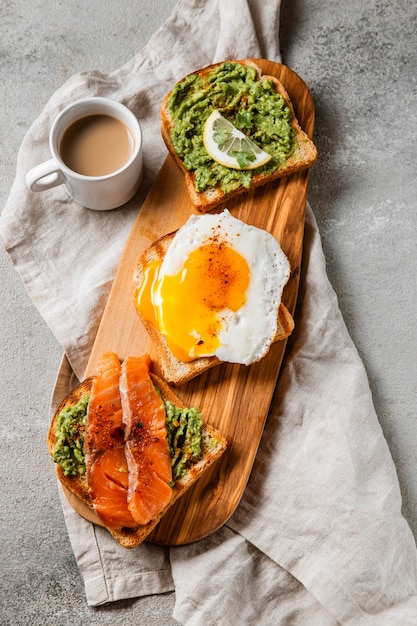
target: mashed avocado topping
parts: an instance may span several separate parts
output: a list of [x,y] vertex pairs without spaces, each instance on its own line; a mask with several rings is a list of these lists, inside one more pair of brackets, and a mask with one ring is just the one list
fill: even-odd
[[187,466],[189,462],[197,459],[201,453],[201,433],[203,422],[201,414],[197,408],[190,408],[180,409],[168,401],[164,401],[167,419],[167,437],[170,449],[173,480],[181,478],[186,472]]
[[[225,62],[210,74],[204,77],[197,74],[190,75],[174,87],[169,99],[169,111],[174,123],[171,133],[171,141],[176,152],[183,161],[186,169],[195,172],[195,184],[198,192],[219,184],[225,193],[242,186],[249,188],[253,176],[260,173],[269,174],[285,163],[293,152],[296,144],[296,135],[291,123],[291,112],[281,95],[276,93],[273,82],[267,79],[259,80],[256,69],[236,63]],[[272,155],[272,159],[264,165],[253,170],[235,170],[219,164],[208,155],[203,143],[203,129],[206,120],[215,109],[253,140],[261,148]]]
[[[189,462],[199,458],[201,451],[201,434],[203,423],[202,416],[197,408],[190,408],[180,409],[170,402],[164,401],[166,415],[167,437],[170,449],[173,480],[180,478],[185,474]],[[57,415],[56,432],[57,441],[54,450],[53,459],[62,469],[66,476],[74,476],[85,473],[86,469],[85,465],[84,436],[88,404],[90,396],[86,393],[76,405],[64,409]]]
[[76,405],[68,407],[61,411],[57,416],[56,431],[57,440],[53,455],[53,459],[62,469],[66,476],[74,476],[85,473],[84,437],[88,403],[90,398],[89,394],[82,396]]

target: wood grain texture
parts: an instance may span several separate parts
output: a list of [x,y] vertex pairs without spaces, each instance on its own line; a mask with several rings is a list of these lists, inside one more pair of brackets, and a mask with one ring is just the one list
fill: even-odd
[[[249,367],[223,363],[186,384],[176,388],[176,392],[187,406],[200,406],[206,421],[222,431],[228,441],[228,449],[221,459],[173,506],[150,536],[150,541],[165,545],[179,545],[197,540],[213,532],[224,524],[238,505],[248,480],[258,448],[279,373],[286,345],[286,340],[274,344],[264,360]],[[133,301],[133,273],[138,257],[155,239],[180,227],[195,210],[188,197],[182,174],[169,155],[139,213],[125,246],[85,373],[86,377],[93,374],[99,357],[104,351],[113,350],[123,359],[127,356],[149,352],[155,363],[154,371],[159,373],[155,350],[136,313]],[[302,253],[308,174],[306,170],[244,194],[216,209],[219,211],[226,206],[234,216],[246,222],[270,231],[279,241],[291,264],[291,277],[284,290],[283,301],[292,314],[296,304]],[[292,100],[297,118],[305,131],[312,138],[314,125],[314,106],[310,92],[301,78],[288,68],[275,62],[255,59],[265,74],[274,75],[282,81]]]

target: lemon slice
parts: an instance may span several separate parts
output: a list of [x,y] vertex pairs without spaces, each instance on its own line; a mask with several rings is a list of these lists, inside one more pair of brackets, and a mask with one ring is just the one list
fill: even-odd
[[232,124],[230,121],[223,117],[218,110],[214,110],[206,120],[203,131],[203,143],[210,157],[222,165],[231,168],[241,170],[250,170],[261,166],[268,162],[272,157]]

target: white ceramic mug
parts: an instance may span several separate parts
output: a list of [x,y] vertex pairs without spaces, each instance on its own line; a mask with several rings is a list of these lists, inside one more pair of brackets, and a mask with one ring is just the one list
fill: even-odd
[[[141,183],[143,168],[142,134],[139,122],[134,114],[125,106],[115,101],[100,97],[91,97],[76,102],[66,107],[56,118],[51,128],[49,136],[49,145],[52,158],[32,168],[26,175],[26,184],[31,191],[40,192],[64,183],[68,193],[73,199],[86,208],[98,210],[107,210],[119,207],[131,199],[138,189]],[[91,115],[108,115],[117,119],[124,123],[130,131],[133,138],[133,144],[131,153],[127,161],[117,170],[105,175],[95,176],[84,175],[70,169],[63,161],[60,154],[60,143],[65,132],[74,122]]]

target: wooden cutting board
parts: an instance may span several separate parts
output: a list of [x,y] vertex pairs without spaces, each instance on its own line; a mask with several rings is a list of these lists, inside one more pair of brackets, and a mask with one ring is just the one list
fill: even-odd
[[[221,459],[171,508],[148,539],[153,542],[165,545],[179,545],[197,540],[213,532],[224,524],[238,505],[248,480],[265,424],[286,346],[286,340],[274,344],[267,356],[262,361],[249,367],[227,364],[216,367],[186,384],[176,388],[176,392],[187,406],[199,406],[206,421],[219,429],[228,438],[228,449]],[[115,351],[122,360],[129,355],[148,353],[156,360],[155,350],[136,313],[133,302],[133,273],[138,257],[155,239],[180,227],[195,210],[188,196],[182,174],[169,155],[137,217],[123,252],[85,373],[86,377],[93,374],[99,357],[104,351]],[[283,302],[293,314],[296,303],[301,263],[308,178],[308,170],[276,181],[225,204],[234,216],[271,232],[279,241],[291,264],[291,277],[284,290]],[[270,61],[255,59],[265,74],[274,75],[280,79],[288,91],[301,127],[312,137],[314,125],[314,106],[310,92],[299,76],[283,65]],[[155,361],[155,372],[159,371]]]

